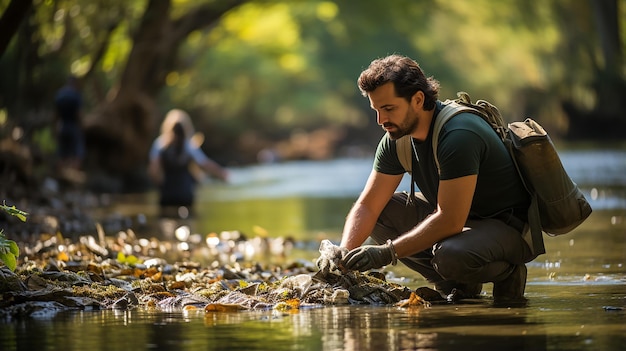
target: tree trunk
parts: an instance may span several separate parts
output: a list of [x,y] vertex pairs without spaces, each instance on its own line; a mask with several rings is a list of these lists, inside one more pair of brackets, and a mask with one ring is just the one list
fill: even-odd
[[31,9],[33,1],[31,0],[12,0],[5,10],[0,19],[0,57],[4,53],[15,33],[17,32],[22,20],[27,17],[28,11]]
[[597,109],[600,114],[619,115],[626,109],[626,102],[623,97],[626,93],[626,82],[622,73],[624,64],[619,25],[619,10],[617,0],[593,0],[591,2],[599,41],[601,45],[602,53],[603,63],[596,75],[594,86],[598,100]]
[[626,136],[626,119],[622,113],[626,108],[626,81],[623,73],[624,59],[620,36],[619,19],[620,11],[617,0],[589,0],[595,22],[597,38],[601,49],[601,58],[594,66],[595,75],[592,85],[596,98],[595,106],[590,110],[581,107],[573,101],[567,100],[562,102],[562,107],[569,120],[569,127],[566,136],[571,139],[599,139],[607,141],[612,140],[622,141]]
[[[219,1],[210,5],[202,5],[174,20],[170,18],[171,0],[150,0],[134,37],[134,42],[120,82],[115,92],[109,94],[113,98],[96,108],[86,121],[85,129],[89,162],[85,165],[88,171],[104,172],[112,176],[124,178],[137,173],[142,174],[147,162],[147,156],[152,140],[158,118],[156,106],[156,98],[164,86],[166,75],[177,67],[175,61],[179,47],[184,41],[188,34],[195,30],[207,27],[214,23],[227,11],[242,3],[243,0]],[[132,191],[127,183],[122,191]]]

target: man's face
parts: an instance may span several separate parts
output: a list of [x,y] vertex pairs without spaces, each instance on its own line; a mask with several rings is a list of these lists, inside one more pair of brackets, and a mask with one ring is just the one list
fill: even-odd
[[377,122],[388,134],[394,140],[406,135],[411,134],[417,129],[419,119],[416,111],[412,105],[402,97],[396,96],[394,84],[389,82],[368,93],[371,108],[377,112]]

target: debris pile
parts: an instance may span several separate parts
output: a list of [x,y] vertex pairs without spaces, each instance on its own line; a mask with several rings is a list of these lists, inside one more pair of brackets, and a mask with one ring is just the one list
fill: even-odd
[[[211,262],[203,265],[197,261],[187,260],[190,252],[177,252],[177,244],[151,239],[138,239],[130,231],[118,233],[115,237],[106,236],[101,232],[99,236],[81,236],[76,242],[57,236],[43,236],[33,244],[22,247],[17,269],[13,272],[4,266],[0,267],[0,318],[7,319],[53,315],[57,312],[72,309],[92,310],[145,308],[171,312],[186,309],[203,309],[208,312],[272,309],[283,310],[318,307],[340,304],[367,304],[423,307],[429,305],[407,287],[386,281],[384,275],[378,273],[342,272],[336,268],[337,248],[325,240],[320,248],[321,255],[329,255],[334,264],[333,269],[321,270],[312,262],[302,260],[282,265],[263,265],[255,261],[233,260],[232,248],[242,243],[227,242],[221,237],[208,237],[200,252],[211,258]],[[259,242],[258,237],[245,240]],[[226,262],[219,257],[231,257]]]

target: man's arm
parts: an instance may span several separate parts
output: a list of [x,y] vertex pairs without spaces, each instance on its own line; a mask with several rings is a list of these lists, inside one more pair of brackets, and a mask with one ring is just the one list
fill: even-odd
[[340,246],[350,250],[361,245],[371,233],[380,214],[387,203],[391,198],[401,181],[403,175],[388,175],[372,170],[361,194],[347,216]]
[[446,238],[461,232],[468,217],[474,194],[477,180],[477,175],[471,175],[449,180],[440,181],[438,193],[438,206],[435,212],[410,231],[396,239],[393,242],[398,257],[405,257],[430,248],[436,243]]

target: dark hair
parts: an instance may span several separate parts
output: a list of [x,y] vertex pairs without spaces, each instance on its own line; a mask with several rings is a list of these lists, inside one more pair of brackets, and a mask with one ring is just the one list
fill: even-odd
[[173,146],[177,153],[182,153],[186,139],[185,131],[183,126],[180,122],[176,122],[172,127],[174,138],[172,141],[172,146]]
[[418,91],[422,91],[425,95],[424,110],[431,110],[435,108],[435,104],[438,98],[439,90],[439,82],[431,76],[427,78],[417,62],[407,57],[395,54],[386,57],[377,59],[371,62],[368,68],[361,73],[358,79],[358,86],[363,96],[367,96],[367,93],[373,91],[380,86],[390,82],[394,84],[396,95],[410,101],[411,97]]
[[184,128],[182,124],[183,123],[177,122],[172,127],[174,135],[178,138],[183,139],[186,137]]

